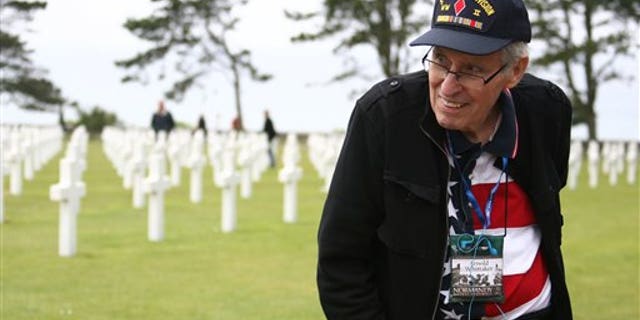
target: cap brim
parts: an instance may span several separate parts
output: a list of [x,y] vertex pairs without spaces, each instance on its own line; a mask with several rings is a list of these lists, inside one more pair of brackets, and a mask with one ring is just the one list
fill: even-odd
[[474,55],[486,55],[494,52],[508,45],[512,41],[508,39],[495,38],[442,28],[433,28],[411,42],[409,46],[419,46],[423,45],[444,47]]

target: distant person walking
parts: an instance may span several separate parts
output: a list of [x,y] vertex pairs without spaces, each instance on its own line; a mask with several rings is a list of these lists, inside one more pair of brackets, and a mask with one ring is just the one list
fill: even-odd
[[265,120],[264,125],[263,132],[267,134],[268,144],[268,153],[270,160],[270,167],[275,167],[274,144],[274,139],[277,134],[274,127],[273,123],[269,115],[268,110],[265,110],[264,113]]
[[242,126],[241,127],[241,122],[239,116],[237,116],[232,119],[231,126],[232,130],[236,131],[240,131]]
[[151,123],[151,126],[157,137],[158,131],[164,131],[169,134],[175,125],[173,118],[170,112],[165,109],[164,103],[161,99],[158,103],[158,107],[156,112],[153,115]]
[[207,129],[205,120],[204,115],[200,115],[199,119],[198,120],[197,126],[194,132],[198,130],[202,130],[205,136],[207,135]]

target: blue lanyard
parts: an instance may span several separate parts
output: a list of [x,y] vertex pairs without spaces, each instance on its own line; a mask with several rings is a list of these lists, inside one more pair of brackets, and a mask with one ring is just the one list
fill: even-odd
[[454,166],[459,175],[463,185],[464,192],[467,198],[471,203],[476,215],[483,225],[483,229],[489,228],[491,221],[491,213],[493,205],[494,197],[498,189],[501,180],[507,169],[508,161],[508,157],[501,157],[502,161],[502,170],[496,182],[490,191],[488,199],[485,205],[485,209],[482,210],[479,203],[471,190],[471,186],[465,177],[459,164],[456,158],[450,137],[447,131],[447,136],[449,151],[454,163]]

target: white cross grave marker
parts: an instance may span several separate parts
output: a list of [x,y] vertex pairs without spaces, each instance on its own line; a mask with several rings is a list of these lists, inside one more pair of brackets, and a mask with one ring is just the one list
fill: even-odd
[[632,185],[635,183],[636,179],[637,166],[638,156],[638,141],[629,141],[627,145],[626,157],[627,165],[627,182]]
[[249,144],[249,137],[243,137],[240,145],[237,159],[238,165],[240,168],[240,194],[242,198],[246,199],[251,197],[252,191],[252,167],[253,161],[251,152]]
[[611,186],[616,186],[618,182],[618,176],[624,169],[624,144],[616,142],[611,142],[607,156],[609,165],[609,182]]
[[24,128],[21,133],[22,139],[23,167],[24,175],[24,179],[28,181],[33,180],[34,176],[34,157],[35,149],[33,131],[29,129]]
[[170,180],[172,186],[179,186],[181,182],[181,171],[182,169],[181,162],[183,147],[180,143],[172,143],[168,148],[168,153],[170,168]]
[[235,170],[235,139],[232,139],[223,151],[222,160],[222,166],[221,171],[214,175],[215,179],[215,184],[222,189],[222,198],[221,227],[221,231],[225,233],[233,232],[236,228],[237,223],[236,192],[236,187],[239,182],[239,177]]
[[156,149],[149,159],[149,176],[145,179],[143,184],[145,193],[149,193],[148,220],[148,240],[154,242],[162,241],[164,237],[164,194],[170,185],[169,177],[165,175],[165,157],[163,152],[157,152],[162,150]]
[[575,190],[577,186],[579,174],[580,172],[583,154],[582,141],[575,141],[570,145],[570,150],[568,164],[569,168],[568,173],[568,186],[570,190]]
[[11,134],[10,149],[8,153],[8,161],[10,176],[10,186],[9,193],[12,195],[20,195],[22,192],[23,179],[22,172],[22,160],[23,156],[20,144],[20,136],[18,130],[13,130]]
[[599,146],[598,142],[594,140],[590,140],[588,144],[587,152],[588,166],[589,180],[589,184],[590,188],[596,188],[598,184],[599,166],[599,157],[600,153]]
[[191,169],[190,180],[190,201],[193,203],[199,203],[202,201],[203,179],[203,172],[206,161],[204,150],[204,132],[201,130],[197,130],[193,138],[190,156],[188,162]]
[[284,148],[283,155],[283,160],[284,168],[278,173],[279,181],[284,184],[283,203],[283,220],[287,223],[295,223],[297,220],[297,182],[302,178],[302,170],[298,165],[300,158],[300,153],[297,139],[295,134],[290,133],[287,137]]
[[267,135],[263,133],[252,134],[251,138],[250,147],[253,160],[251,167],[251,176],[253,182],[259,182],[263,173],[268,169],[270,165],[269,161],[268,150],[268,142]]
[[0,182],[0,224],[4,222],[5,218],[4,217],[4,176],[7,171],[4,161],[0,161],[0,179],[2,179]]
[[69,257],[74,256],[76,252],[77,234],[77,216],[80,204],[80,199],[86,194],[85,184],[80,179],[80,171],[78,163],[75,159],[63,158],[60,162],[60,182],[50,187],[50,200],[61,202],[59,212],[60,216],[59,223],[59,255],[63,257]]
[[133,156],[129,163],[129,169],[131,170],[132,188],[132,203],[134,208],[142,208],[145,204],[144,179],[145,170],[147,166],[145,155],[145,146],[144,141],[135,144],[133,152]]

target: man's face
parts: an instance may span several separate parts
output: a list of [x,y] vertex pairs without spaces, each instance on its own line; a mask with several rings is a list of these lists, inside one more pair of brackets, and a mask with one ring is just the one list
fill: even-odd
[[[500,72],[492,80],[485,85],[480,78],[479,85],[471,86],[462,85],[453,74],[445,74],[441,72],[437,72],[433,65],[429,74],[430,102],[438,123],[443,127],[447,129],[460,131],[473,141],[484,136],[487,131],[493,132],[499,111],[494,106],[501,91],[511,85],[510,72]],[[477,75],[486,79],[503,67],[502,55],[500,51],[484,56],[476,56],[467,54],[449,49],[436,47],[432,51],[429,59],[446,67],[451,71]]]

